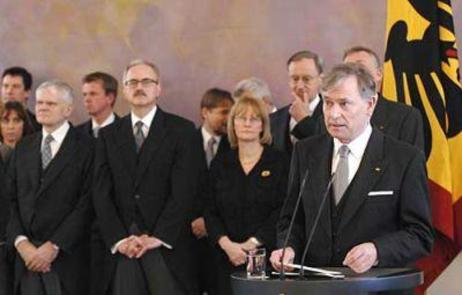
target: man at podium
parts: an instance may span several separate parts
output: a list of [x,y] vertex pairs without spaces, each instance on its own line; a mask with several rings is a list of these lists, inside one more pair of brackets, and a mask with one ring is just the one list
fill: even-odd
[[[354,64],[343,64],[337,66],[324,77],[322,86],[324,120],[328,133],[308,138],[297,143],[294,149],[289,180],[289,190],[278,226],[279,247],[284,247],[285,236],[289,235],[284,258],[281,249],[274,251],[270,259],[274,269],[281,270],[281,259],[285,265],[294,262],[311,266],[346,266],[358,273],[365,272],[374,266],[383,267],[403,267],[430,253],[433,242],[433,234],[424,154],[412,145],[390,138],[370,125],[370,121],[377,99],[374,80],[364,67]],[[293,214],[297,214],[292,229],[289,234],[289,224]],[[306,261],[300,261],[303,251],[308,247]],[[314,226],[313,235],[309,246],[306,242]],[[294,213],[299,196],[301,200],[298,210]],[[320,210],[319,224],[314,221]],[[326,202],[320,206],[325,196]]]

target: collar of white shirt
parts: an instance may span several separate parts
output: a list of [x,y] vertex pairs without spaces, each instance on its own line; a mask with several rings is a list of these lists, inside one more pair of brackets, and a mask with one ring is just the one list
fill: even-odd
[[70,128],[70,124],[66,119],[63,124],[51,133],[49,133],[44,129],[46,128],[42,128],[42,139],[41,146],[43,147],[45,139],[49,134],[51,134],[54,140],[51,144],[52,154],[54,158],[55,153],[56,154],[60,147],[67,133]]
[[203,139],[203,146],[205,151],[207,148],[208,143],[210,139],[210,138],[214,137],[216,142],[214,150],[215,148],[215,152],[216,150],[219,145],[220,141],[222,137],[220,136],[213,135],[208,132],[205,128],[204,126],[201,127],[201,131]]
[[131,114],[132,127],[134,131],[135,125],[138,121],[142,121],[143,123],[143,131],[146,137],[148,133],[152,122],[156,113],[157,109],[157,106],[154,106],[152,110],[149,112],[142,118],[137,117],[132,111]]
[[102,128],[108,125],[109,125],[114,122],[115,118],[115,117],[114,113],[111,113],[105,120],[101,125],[98,124],[94,118],[92,118],[92,130],[94,130],[96,128]]

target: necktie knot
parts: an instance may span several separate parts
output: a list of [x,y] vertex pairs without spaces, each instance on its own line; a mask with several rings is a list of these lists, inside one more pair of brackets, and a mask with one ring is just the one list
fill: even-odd
[[339,150],[339,156],[342,158],[346,158],[348,155],[350,151],[347,145],[342,145]]
[[54,142],[54,139],[52,135],[50,134],[48,134],[45,138],[44,143],[46,144],[50,144],[53,140]]

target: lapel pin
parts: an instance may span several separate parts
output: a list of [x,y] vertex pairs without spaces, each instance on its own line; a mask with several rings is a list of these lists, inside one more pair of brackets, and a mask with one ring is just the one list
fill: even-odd
[[261,176],[263,177],[267,177],[271,175],[271,172],[269,170],[265,170],[261,172]]
[[377,172],[381,172],[381,168],[380,167],[376,167],[375,170]]

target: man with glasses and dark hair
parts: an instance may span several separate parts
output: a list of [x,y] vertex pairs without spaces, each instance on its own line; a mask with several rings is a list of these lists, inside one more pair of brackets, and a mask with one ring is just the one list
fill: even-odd
[[31,111],[27,109],[27,101],[29,97],[31,91],[32,83],[32,76],[25,68],[21,67],[12,67],[5,70],[2,75],[1,95],[3,103],[10,101],[18,101],[22,103],[27,110],[28,120],[31,121],[27,123],[33,127],[33,131],[37,131],[41,130],[41,126],[37,121],[35,115]]
[[321,125],[322,105],[320,93],[321,79],[323,71],[323,64],[322,60],[316,53],[309,51],[301,51],[292,55],[289,59],[287,63],[289,78],[289,86],[293,100],[291,104],[270,115],[271,125],[271,131],[273,139],[273,147],[290,155],[292,153],[293,145],[297,140],[305,138],[318,133]]
[[112,254],[104,266],[103,294],[135,295],[180,294],[195,294],[196,290],[191,261],[192,238],[190,224],[190,212],[197,183],[197,154],[193,140],[195,128],[193,123],[175,115],[165,112],[156,105],[161,91],[160,72],[154,64],[141,60],[135,60],[128,65],[123,75],[124,95],[131,108],[130,114],[101,130],[97,142],[95,161],[94,202],[97,220],[108,252]]
[[98,135],[100,129],[114,122],[119,117],[113,112],[113,108],[116,101],[118,89],[118,81],[112,76],[103,72],[94,72],[85,76],[82,80],[82,92],[84,105],[91,119],[77,127],[81,130],[96,138]]

